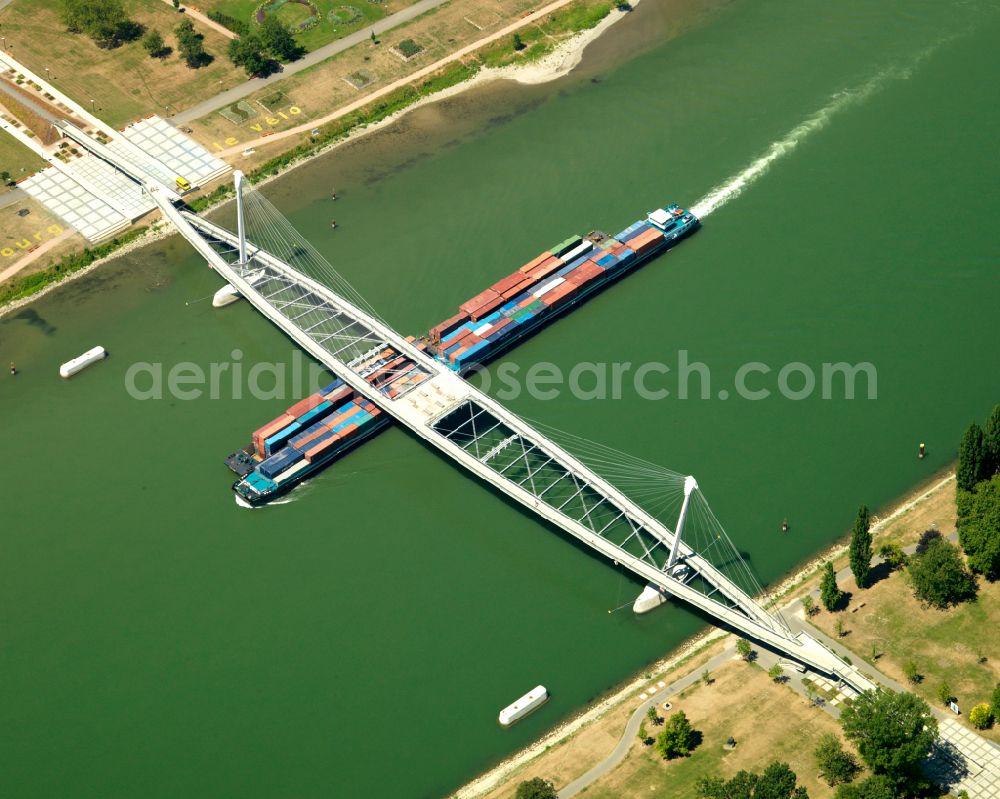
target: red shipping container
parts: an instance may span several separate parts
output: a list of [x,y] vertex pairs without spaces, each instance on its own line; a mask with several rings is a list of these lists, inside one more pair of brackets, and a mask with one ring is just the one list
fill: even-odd
[[528,273],[536,282],[565,266],[564,262],[555,256],[551,256],[535,267]]
[[546,294],[543,299],[548,306],[555,308],[559,307],[572,299],[579,291],[579,286],[573,283],[568,282],[559,286]]
[[435,342],[468,319],[468,315],[463,312],[459,312],[453,316],[432,327],[429,332],[431,340]]
[[[475,311],[495,300],[499,298],[499,294],[491,288],[482,292],[464,303],[460,306],[460,310],[471,315]],[[476,319],[473,315],[471,318]]]
[[305,451],[304,454],[306,461],[311,463],[320,456],[341,443],[341,438],[338,434],[331,438]]
[[524,273],[518,271],[503,278],[491,286],[492,290],[501,295],[506,291],[521,284],[528,279]]
[[286,413],[270,422],[252,433],[252,440],[256,453],[262,457],[264,456],[264,440],[278,432],[293,422],[296,418]]
[[529,273],[532,269],[540,264],[548,258],[552,257],[552,253],[548,251],[542,253],[527,263],[518,270],[522,273]]
[[502,296],[497,295],[495,299],[488,302],[471,313],[470,314],[471,321],[478,321],[483,317],[488,315],[498,308],[506,302]]
[[525,276],[525,280],[521,283],[513,287],[502,293],[503,302],[508,302],[515,297],[528,290],[538,282],[538,279],[530,276]]

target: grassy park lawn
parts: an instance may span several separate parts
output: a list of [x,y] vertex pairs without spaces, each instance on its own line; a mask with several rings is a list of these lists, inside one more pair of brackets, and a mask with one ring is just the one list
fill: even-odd
[[212,63],[195,71],[186,67],[177,54],[173,30],[184,17],[159,0],[125,0],[128,13],[148,30],[157,30],[174,50],[164,59],[151,59],[138,40],[110,50],[101,49],[83,34],[69,34],[58,18],[58,4],[48,0],[18,0],[0,11],[0,21],[11,55],[44,79],[49,68],[52,84],[88,110],[95,109],[98,116],[117,128],[151,113],[167,116],[244,81],[246,76],[231,64],[225,54],[227,41],[222,35],[194,21],[195,28],[204,36],[204,49],[215,58]]
[[[905,685],[934,706],[942,707],[936,693],[942,682],[946,680],[962,711],[962,722],[968,726],[968,712],[975,704],[989,700],[993,687],[1000,679],[1000,639],[991,632],[1000,628],[1000,582],[991,584],[980,578],[978,600],[945,610],[925,607],[914,597],[905,570],[887,575],[877,567],[873,571],[874,583],[860,591],[852,577],[840,587],[851,595],[847,607],[835,613],[818,612],[809,620],[832,638],[837,638],[836,625],[839,618],[846,632],[840,643],[890,677]],[[889,540],[905,547],[916,543],[922,532],[933,527],[947,535],[955,530],[955,485],[952,481],[875,535],[874,548]],[[912,660],[922,678],[916,685],[908,681],[903,668]],[[992,730],[982,731],[986,737],[1000,742],[1000,727],[995,724]],[[847,557],[835,560],[837,570],[847,566]],[[819,580],[814,578],[809,587],[815,590]]]
[[[296,39],[307,51],[311,51],[364,27],[411,4],[417,0],[385,0],[378,2],[371,0],[308,0],[316,11],[316,24],[296,33]],[[203,12],[218,11],[241,21],[254,24],[254,12],[260,4],[259,0],[203,0],[198,6]],[[314,16],[307,4],[293,0],[287,0],[274,11],[280,20],[294,30]]]
[[[33,152],[6,133],[0,133],[0,172],[6,171],[10,173],[13,179],[17,180],[26,177],[39,170],[45,165],[45,161],[39,157]],[[0,194],[8,191],[8,187],[0,183]]]
[[[968,711],[976,704],[989,701],[993,688],[1000,680],[1000,639],[992,632],[1000,628],[1000,584],[981,581],[977,600],[944,611],[922,606],[915,598],[904,573],[895,573],[862,592],[854,593],[849,608],[837,613],[818,612],[811,621],[832,637],[836,637],[835,625],[838,618],[842,618],[846,634],[840,641],[861,657],[935,706],[942,707],[936,694],[942,682],[947,682],[962,712],[962,720],[968,727]],[[922,678],[916,685],[908,681],[903,668],[912,660]],[[1000,742],[1000,730],[995,724],[992,730],[982,731],[983,736]],[[872,646],[879,658],[872,662]],[[854,614],[851,607],[860,607]]]
[[[673,708],[665,714],[683,710],[696,730],[702,733],[702,742],[688,758],[665,761],[650,747],[643,746],[637,741],[624,761],[613,771],[592,785],[586,792],[587,799],[630,799],[634,797],[684,799],[697,797],[695,786],[700,777],[712,775],[728,779],[741,769],[760,771],[773,760],[786,761],[813,799],[831,797],[834,791],[818,778],[812,753],[820,736],[826,733],[839,734],[839,724],[823,710],[812,705],[786,687],[772,681],[761,668],[738,661],[734,661],[714,673],[715,682],[708,686],[697,684],[673,701]],[[738,743],[733,751],[726,751],[722,746],[731,735]],[[649,727],[650,735],[659,728]]]

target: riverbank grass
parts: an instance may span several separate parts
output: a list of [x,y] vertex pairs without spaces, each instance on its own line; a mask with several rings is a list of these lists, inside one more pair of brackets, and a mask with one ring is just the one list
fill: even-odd
[[63,255],[56,263],[25,275],[18,275],[0,286],[0,307],[35,294],[49,285],[59,282],[71,275],[89,266],[98,260],[112,254],[144,234],[146,227],[130,229],[114,239],[99,245]]

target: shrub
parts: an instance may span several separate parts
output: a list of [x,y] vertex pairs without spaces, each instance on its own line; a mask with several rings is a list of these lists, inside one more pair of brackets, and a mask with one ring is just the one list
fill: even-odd
[[208,18],[222,25],[242,37],[250,35],[251,31],[251,27],[249,23],[242,21],[222,12],[215,10],[207,11]]
[[894,570],[906,565],[908,558],[899,545],[893,542],[888,542],[881,545],[879,549],[879,554],[890,568]]
[[976,705],[971,709],[969,716],[970,722],[978,729],[985,729],[991,727],[994,720],[993,710],[989,704],[984,702]]
[[748,640],[741,638],[736,642],[736,648],[737,652],[743,660],[748,661],[751,659],[752,647]]
[[939,685],[937,695],[939,700],[945,705],[949,705],[953,698],[953,694],[949,684],[945,681]]
[[410,58],[416,55],[423,50],[423,47],[419,45],[411,39],[408,38],[401,41],[397,46],[397,50],[406,58]]

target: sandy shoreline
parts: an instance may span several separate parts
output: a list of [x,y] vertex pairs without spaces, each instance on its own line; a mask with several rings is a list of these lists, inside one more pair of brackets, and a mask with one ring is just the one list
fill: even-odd
[[[497,788],[546,751],[625,702],[650,684],[651,677],[641,676],[633,679],[596,704],[586,709],[572,719],[561,724],[535,743],[511,756],[450,795],[451,799],[475,799]],[[831,560],[846,554],[850,540],[845,537],[802,565],[769,592],[765,598],[769,605],[777,604],[791,592],[817,573],[827,560]],[[955,480],[954,471],[949,468],[947,475],[924,481],[894,504],[886,515],[873,517],[871,531],[874,535],[884,530],[887,526]],[[711,628],[689,640],[660,660],[643,669],[644,674],[651,674],[653,680],[711,644],[731,634],[715,628]],[[790,599],[781,603],[782,607],[796,600]]]
[[[345,137],[322,147],[254,185],[258,187],[279,179],[296,169],[336,149],[390,125],[408,113],[428,104],[444,100],[484,84],[497,80],[510,80],[527,85],[536,85],[555,80],[569,73],[581,62],[586,46],[598,38],[616,22],[624,18],[627,13],[614,9],[595,26],[573,35],[561,42],[546,56],[530,64],[483,69],[470,79],[423,98],[378,122],[355,130]],[[17,300],[0,308],[1,318],[88,274],[104,264],[175,234],[174,230],[157,217],[147,232],[113,253],[23,299]],[[230,198],[219,201],[202,213],[207,213],[232,202]]]

